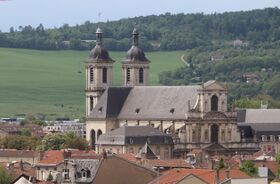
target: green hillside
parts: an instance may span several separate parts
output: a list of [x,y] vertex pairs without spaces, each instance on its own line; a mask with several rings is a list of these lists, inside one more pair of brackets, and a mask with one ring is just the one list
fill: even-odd
[[[85,75],[83,62],[89,53],[88,51],[45,51],[18,49],[14,49],[0,48],[0,117],[13,116],[17,116],[27,114],[45,114],[49,118],[63,117],[78,118],[84,116],[84,103],[85,105],[84,93]],[[175,69],[184,65],[180,60],[180,58],[184,51],[177,51],[173,52],[150,52],[146,53],[147,57],[151,60],[150,71],[150,81],[151,85],[158,85],[158,74],[161,72]],[[111,56],[116,62],[114,65],[114,85],[121,85],[121,67],[120,62],[125,56],[125,52],[110,52]]]

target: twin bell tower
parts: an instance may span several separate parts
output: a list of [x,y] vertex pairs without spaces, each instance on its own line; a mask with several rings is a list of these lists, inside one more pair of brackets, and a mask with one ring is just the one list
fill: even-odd
[[[103,47],[102,42],[102,38],[103,34],[102,30],[98,27],[96,31],[96,45],[91,51],[85,63],[86,73],[86,85],[85,89],[86,95],[86,114],[87,118],[96,105],[101,95],[102,95],[106,88],[112,86],[113,76],[113,63],[115,62],[110,56],[107,50]],[[150,61],[146,57],[144,52],[139,46],[139,32],[135,27],[132,33],[132,46],[128,51],[126,56],[122,63],[122,86],[126,87],[141,86],[147,86],[149,83],[149,65]]]

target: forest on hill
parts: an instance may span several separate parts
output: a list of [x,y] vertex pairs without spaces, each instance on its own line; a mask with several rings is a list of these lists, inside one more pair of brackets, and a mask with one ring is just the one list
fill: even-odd
[[225,84],[230,91],[229,96],[229,101],[232,105],[234,102],[236,106],[241,107],[259,108],[261,106],[261,102],[266,103],[268,102],[269,108],[280,108],[280,97],[279,93],[280,89],[280,59],[279,46],[271,44],[268,48],[261,47],[257,48],[252,47],[249,45],[244,46],[222,45],[206,49],[205,47],[190,49],[185,52],[184,59],[187,64],[186,66],[173,70],[160,73],[159,78],[161,84],[168,85],[183,85],[200,84],[206,81],[215,79]]
[[123,19],[116,21],[110,21],[99,23],[92,23],[88,20],[83,24],[70,27],[67,23],[58,28],[50,29],[45,29],[42,24],[36,27],[28,26],[20,26],[17,28],[11,27],[9,33],[0,32],[0,47],[20,48],[24,48],[46,50],[62,50],[66,49],[81,50],[88,50],[94,46],[95,32],[98,25],[103,29],[104,35],[104,44],[110,50],[120,51],[127,50],[131,44],[131,34],[134,24],[137,23],[141,34],[141,43],[142,47],[145,51],[160,50],[180,50],[191,49],[203,46],[212,46],[214,41],[228,41],[238,39],[245,40],[255,45],[259,45],[268,42],[277,42],[280,38],[280,8],[267,8],[260,10],[244,11],[207,14],[200,13],[192,14],[172,14],[168,13],[156,16],[156,15]]

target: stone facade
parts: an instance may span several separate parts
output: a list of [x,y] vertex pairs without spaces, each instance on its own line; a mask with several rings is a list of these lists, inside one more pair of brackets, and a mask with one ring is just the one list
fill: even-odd
[[[137,29],[133,30],[133,43],[125,59],[122,64],[122,77],[123,87],[118,87],[123,89],[128,92],[124,97],[119,93],[115,92],[122,89],[114,89],[110,87],[111,83],[108,83],[108,87],[104,90],[104,86],[100,82],[100,76],[95,76],[93,87],[103,89],[95,93],[95,100],[93,105],[89,109],[89,103],[87,103],[87,118],[86,127],[87,133],[86,137],[92,147],[95,149],[96,142],[101,134],[111,131],[122,126],[145,126],[149,125],[173,136],[175,146],[175,150],[183,150],[184,153],[193,149],[199,149],[215,143],[222,144],[225,148],[235,149],[235,146],[242,146],[240,133],[236,119],[236,113],[227,111],[227,89],[215,81],[209,81],[201,85],[189,86],[181,86],[173,87],[169,86],[155,87],[148,88],[149,66],[150,61],[146,58],[144,53],[138,46],[138,38],[139,34]],[[86,63],[87,76],[89,76],[88,63]],[[90,102],[88,95],[92,93],[87,92],[87,102]],[[116,150],[122,150],[126,152],[125,148],[116,148]],[[140,99],[133,102],[132,97]],[[87,87],[91,84],[87,78]],[[152,107],[151,112],[144,111]],[[105,65],[112,68],[112,63]],[[109,94],[110,89],[116,93]],[[111,109],[112,106],[118,109]],[[122,100],[116,100],[122,97]],[[158,103],[158,106],[153,105]],[[134,110],[134,113],[130,111]]]

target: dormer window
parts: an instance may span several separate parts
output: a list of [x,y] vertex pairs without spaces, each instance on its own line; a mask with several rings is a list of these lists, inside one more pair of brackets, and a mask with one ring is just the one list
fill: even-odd
[[140,110],[138,107],[135,111],[136,115],[137,114],[141,111]]
[[262,141],[267,141],[267,136],[265,135],[260,136],[262,137]]
[[131,137],[129,140],[130,145],[131,144],[133,144],[133,139]]
[[171,115],[172,114],[175,112],[175,108],[171,108],[170,111]]
[[98,110],[99,114],[100,113],[102,112],[102,108],[101,106]]
[[150,138],[148,136],[147,141],[147,143],[150,144],[151,142]]

